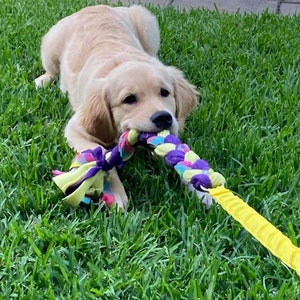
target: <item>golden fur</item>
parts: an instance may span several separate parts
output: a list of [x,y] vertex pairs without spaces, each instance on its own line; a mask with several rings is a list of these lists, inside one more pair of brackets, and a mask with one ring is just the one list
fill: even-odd
[[[175,134],[183,127],[185,119],[197,103],[197,93],[194,87],[184,77],[181,71],[173,67],[165,66],[156,57],[160,41],[158,24],[156,18],[146,9],[140,6],[122,7],[112,7],[101,5],[84,8],[76,13],[63,19],[53,26],[43,38],[41,49],[42,62],[46,73],[34,80],[38,88],[60,77],[60,87],[62,91],[67,93],[74,112],[65,130],[65,135],[70,146],[78,151],[96,147],[100,144],[104,146],[111,146],[117,139],[121,132],[132,128],[141,131],[147,131],[156,132],[162,129],[168,129]],[[124,208],[127,202],[127,196],[115,170],[111,170],[111,174],[113,189],[118,207]]]

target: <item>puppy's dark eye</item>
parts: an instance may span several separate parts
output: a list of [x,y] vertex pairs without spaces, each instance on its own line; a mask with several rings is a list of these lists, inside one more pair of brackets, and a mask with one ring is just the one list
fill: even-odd
[[161,88],[160,91],[161,96],[164,97],[168,97],[170,93],[169,91],[163,88]]
[[137,97],[134,95],[130,95],[126,97],[123,101],[123,103],[128,104],[133,104],[137,102]]

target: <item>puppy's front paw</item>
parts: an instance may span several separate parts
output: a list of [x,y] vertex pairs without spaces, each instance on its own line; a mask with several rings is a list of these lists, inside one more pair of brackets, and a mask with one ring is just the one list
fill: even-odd
[[116,208],[123,210],[121,211],[125,210],[126,207],[128,202],[128,198],[126,194],[122,195],[118,194],[114,194],[115,199],[114,204],[118,207]]
[[209,209],[213,203],[213,198],[208,192],[204,192],[196,190],[193,186],[194,185],[190,184],[191,183],[187,184],[187,188],[189,192],[193,192],[196,193],[197,197],[199,198],[202,203],[203,204],[205,205],[207,209]]
[[109,171],[110,177],[110,189],[111,197],[109,194],[105,195],[104,193],[103,197],[103,201],[105,201],[108,206],[113,205],[115,205],[120,209],[124,210],[126,207],[128,202],[128,198],[123,185],[119,178],[119,177],[116,170],[112,169],[113,170]]
[[35,83],[36,89],[43,88],[45,85],[50,83],[54,81],[54,77],[50,73],[46,73],[42,75],[35,79]]

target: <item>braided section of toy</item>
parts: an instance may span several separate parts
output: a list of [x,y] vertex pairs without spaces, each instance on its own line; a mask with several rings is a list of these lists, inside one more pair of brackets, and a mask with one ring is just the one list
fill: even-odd
[[206,192],[208,188],[213,188],[225,184],[225,178],[219,173],[214,171],[205,160],[202,159],[185,144],[180,141],[177,136],[171,134],[167,131],[163,131],[147,139],[147,144],[153,147],[156,154],[164,158],[167,164],[173,167],[179,175],[182,180],[185,184],[191,183],[195,189]]

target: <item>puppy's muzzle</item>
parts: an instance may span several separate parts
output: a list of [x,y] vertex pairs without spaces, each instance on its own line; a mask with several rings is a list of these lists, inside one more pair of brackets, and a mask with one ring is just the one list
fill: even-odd
[[165,111],[158,111],[151,116],[150,119],[158,128],[163,130],[171,127],[173,122],[173,118],[171,114],[169,112]]

